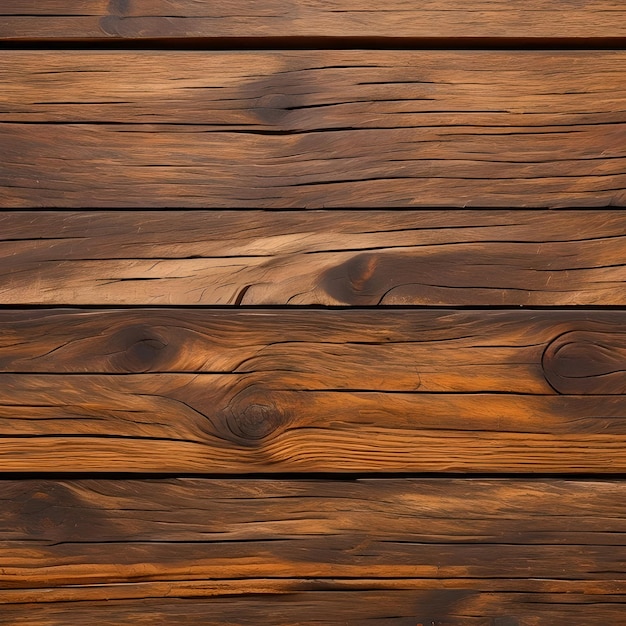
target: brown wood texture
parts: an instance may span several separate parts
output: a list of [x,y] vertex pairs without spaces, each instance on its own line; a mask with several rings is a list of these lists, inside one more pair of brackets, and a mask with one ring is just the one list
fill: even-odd
[[290,471],[487,471],[614,472],[626,470],[626,432],[624,312],[551,311],[271,310],[238,311],[222,310],[147,309],[126,311],[1,311],[0,367],[1,469],[7,471],[279,472]]
[[392,0],[383,4],[369,0],[225,0],[218,2],[200,2],[194,0],[39,0],[3,0],[0,10],[0,40],[56,39],[73,40],[119,38],[128,39],[171,38],[275,37],[280,36],[330,37],[457,38],[564,37],[601,38],[626,36],[626,10],[621,0],[515,0],[479,0],[469,3],[458,0],[430,0],[426,1]]
[[[92,623],[114,626],[130,624],[159,625],[247,626],[251,624],[266,626],[320,626],[433,626],[536,626],[546,624],[556,626],[620,624],[623,619],[626,595],[494,593],[478,593],[465,589],[445,588],[423,591],[401,585],[395,590],[376,590],[377,585],[366,582],[364,592],[342,582],[335,585],[293,585],[284,591],[246,594],[237,593],[224,597],[182,599],[171,596],[178,590],[176,585],[163,586],[163,597],[120,601],[71,602],[24,604],[2,607],[1,624],[9,626],[63,626],[73,622]],[[329,587],[343,587],[341,591],[325,591]],[[284,588],[279,582],[274,587]]]
[[423,0],[328,0],[5,0],[0,3],[0,346],[0,626],[65,626],[69,624],[207,626],[621,626],[626,616],[626,7],[621,0]]
[[626,198],[626,52],[548,51],[308,51],[264,52],[92,52],[10,51],[3,54],[1,67],[0,126],[4,157],[0,168],[0,206],[7,208],[63,207],[67,208],[240,207],[258,208],[425,207],[568,207],[625,206]]
[[542,212],[538,211],[302,211],[280,212],[246,211],[0,212],[0,303],[7,305],[147,305],[355,305],[622,305],[626,304],[626,211],[614,210]]
[[[201,581],[247,578],[395,578],[458,581],[460,587],[512,592],[517,578],[529,579],[528,592],[587,591],[601,595],[624,589],[625,486],[622,482],[502,479],[290,480],[212,480],[188,478],[160,480],[37,480],[3,481],[0,491],[3,506],[0,518],[3,539],[1,583],[4,590],[24,588],[24,600],[38,587],[135,582]],[[0,597],[17,598],[18,592],[0,593]],[[58,594],[71,598],[72,590],[60,590]]]
[[0,482],[0,559],[0,624],[59,624],[94,617],[98,623],[123,623],[298,624],[394,624],[509,625],[618,623],[625,604],[625,488],[622,481],[421,479],[367,480],[229,480],[178,479],[158,480],[37,480]]

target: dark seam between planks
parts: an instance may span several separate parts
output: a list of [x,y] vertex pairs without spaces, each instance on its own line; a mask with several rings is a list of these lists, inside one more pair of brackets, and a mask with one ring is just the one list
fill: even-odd
[[334,481],[339,482],[403,480],[422,480],[445,481],[460,479],[469,481],[498,480],[507,483],[514,481],[527,481],[536,482],[544,480],[575,482],[605,482],[626,481],[626,472],[603,473],[585,472],[572,473],[538,472],[518,472],[514,473],[492,472],[398,472],[282,472],[271,473],[255,472],[246,473],[150,472],[38,472],[34,470],[19,472],[0,472],[0,485],[5,481],[26,479],[30,481],[42,479],[55,481],[68,480],[94,480],[98,481],[111,480],[144,480],[161,481],[181,479],[195,479],[221,481],[233,480],[266,482],[281,481]]
[[454,311],[516,311],[520,310],[535,311],[617,311],[626,312],[626,306],[622,305],[484,305],[386,305],[286,305],[282,304],[272,305],[238,305],[142,304],[86,304],[82,305],[66,304],[29,304],[12,303],[8,304],[0,304],[0,310],[16,311],[27,310],[50,310],[70,312],[74,311],[127,310],[155,309],[172,310],[188,309],[192,310],[253,311],[280,311],[287,312],[299,310],[304,311],[310,310],[355,311],[413,310],[418,311],[431,310]]
[[337,50],[360,49],[385,50],[626,50],[626,37],[503,37],[408,37],[310,36],[270,36],[266,37],[169,37],[136,39],[114,38],[76,38],[69,39],[47,38],[35,38],[28,40],[0,40],[0,49],[26,50],[30,49],[77,50],[195,50],[199,51],[256,50]]

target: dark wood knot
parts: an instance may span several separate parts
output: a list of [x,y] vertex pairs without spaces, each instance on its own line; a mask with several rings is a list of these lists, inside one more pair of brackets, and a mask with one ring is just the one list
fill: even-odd
[[[116,37],[133,36],[133,31],[127,27],[127,21],[130,17],[132,11],[131,0],[110,0],[108,6],[108,14],[103,16],[99,22],[99,26],[103,34]],[[142,26],[146,20],[141,20]]]
[[331,269],[322,277],[321,285],[328,294],[338,301],[358,305],[369,305],[378,304],[382,295],[396,283],[397,270],[386,256],[378,254],[361,253],[356,255],[345,262]]
[[293,99],[285,94],[269,94],[258,98],[255,107],[255,111],[260,121],[265,124],[281,126],[280,125],[287,120],[292,111]]
[[230,403],[224,413],[227,428],[235,437],[237,442],[247,445],[255,445],[280,432],[288,421],[288,417],[284,411],[278,407],[276,401],[270,396],[266,394],[244,394],[237,395]]
[[462,257],[457,253],[428,252],[418,256],[413,253],[364,252],[356,254],[344,262],[327,270],[320,279],[320,287],[336,301],[357,306],[363,306],[383,304],[418,304],[428,302],[432,303],[434,296],[431,289],[464,289],[467,284],[475,284],[475,267],[464,265]]
[[554,390],[562,394],[582,394],[586,395],[613,394],[626,394],[626,333],[597,331],[574,331],[565,332],[553,340],[544,351],[542,362],[545,378]]
[[170,352],[168,348],[168,341],[153,329],[145,326],[135,326],[124,329],[113,339],[111,347],[117,350],[110,361],[116,370],[133,373],[141,373],[164,368]]

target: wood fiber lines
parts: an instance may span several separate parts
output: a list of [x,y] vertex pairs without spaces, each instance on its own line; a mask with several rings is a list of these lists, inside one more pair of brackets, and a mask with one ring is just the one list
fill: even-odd
[[254,311],[248,312],[152,309],[129,311],[44,311],[2,312],[0,319],[5,337],[0,345],[0,408],[3,466],[6,470],[187,472],[304,471],[486,471],[613,472],[625,470],[626,409],[624,405],[626,344],[623,313],[550,312],[332,311]]
[[[1,571],[3,614],[17,624],[50,624],[100,614],[111,623],[182,623],[224,624],[371,623],[398,626],[448,615],[446,624],[471,625],[510,618],[521,624],[545,623],[566,624],[582,612],[618,623],[626,597],[624,580],[605,570],[619,570],[625,520],[623,483],[612,481],[413,479],[340,481],[318,480],[74,480],[50,481],[42,480],[7,481],[3,490],[0,528],[4,538],[0,554],[6,565]],[[323,611],[326,615],[311,620],[312,611]]]
[[0,12],[0,626],[65,626],[69,624],[186,626],[621,626],[626,611],[626,15],[622,0],[390,0],[384,4],[365,0],[3,0]]
[[596,211],[367,211],[298,211],[284,212],[241,211],[0,212],[0,303],[6,305],[105,305],[422,305],[624,305],[626,301],[626,210]]
[[339,51],[309,50],[235,53],[155,51],[73,52],[5,51],[0,64],[0,125],[4,154],[0,177],[0,206],[5,208],[70,207],[134,208],[179,207],[197,208],[488,207],[585,207],[626,205],[626,56],[625,52],[547,51]]
[[620,0],[525,0],[479,0],[469,3],[458,0],[430,0],[426,1],[394,0],[383,3],[367,0],[225,0],[218,2],[201,2],[195,0],[39,0],[4,0],[0,9],[0,40],[83,40],[114,39],[126,41],[149,39],[172,38],[182,40],[193,38],[217,39],[222,38],[328,37],[437,38],[565,38],[602,39],[626,36],[626,9]]

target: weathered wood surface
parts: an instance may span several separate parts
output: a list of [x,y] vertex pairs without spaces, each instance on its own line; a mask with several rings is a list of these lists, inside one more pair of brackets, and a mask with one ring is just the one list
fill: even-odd
[[86,310],[0,310],[0,373],[83,374],[198,373],[268,375],[270,388],[281,389],[287,384],[295,389],[369,389],[408,392],[562,394],[597,395],[626,393],[626,371],[621,367],[626,361],[626,312],[551,311],[329,310],[254,310],[250,311],[179,309]]
[[170,479],[166,480],[29,480],[0,482],[1,624],[58,624],[94,618],[98,623],[323,624],[449,624],[454,626],[619,623],[625,600],[625,484],[619,481],[419,479],[335,481],[315,480],[295,481]]
[[316,211],[270,212],[254,211],[0,212],[0,304],[95,305],[199,305],[451,305],[626,305],[626,212],[616,209],[589,211]]
[[580,594],[477,593],[463,589],[445,588],[426,591],[407,589],[382,592],[375,590],[376,585],[364,585],[368,590],[361,591],[343,583],[344,591],[311,590],[305,586],[303,591],[289,591],[270,594],[236,594],[232,597],[183,599],[170,596],[177,592],[177,586],[167,585],[162,598],[124,601],[67,602],[51,604],[20,604],[2,607],[1,624],[9,626],[64,626],[71,623],[94,623],[110,626],[128,625],[245,626],[252,624],[263,626],[364,626],[512,626],[603,626],[621,623],[626,609],[624,595],[603,596]]
[[[626,606],[626,480],[626,408],[626,210],[626,110],[626,8],[620,0],[494,0],[373,3],[369,0],[226,0],[220,3],[189,0],[5,0],[0,13],[0,306],[0,554],[0,625],[57,626],[72,624],[472,626],[610,626],[623,624]],[[407,472],[463,472],[464,478],[409,478]],[[371,309],[291,308],[287,305],[336,305]],[[572,48],[595,45],[606,50],[554,51],[560,43]],[[522,305],[550,310],[471,310]],[[537,50],[496,51],[529,44]],[[141,211],[98,212],[99,207]]]
[[126,311],[1,311],[0,361],[1,470],[9,471],[143,471],[166,472],[335,471],[496,471],[614,472],[626,470],[626,429],[624,312],[574,311],[418,311],[258,310],[254,311],[147,309]]
[[[58,607],[65,602],[87,602],[131,600],[145,602],[155,598],[195,599],[199,598],[215,600],[225,596],[235,600],[250,595],[265,597],[267,601],[288,601],[290,594],[309,592],[291,600],[309,602],[316,595],[329,591],[355,593],[374,590],[382,592],[378,597],[393,596],[393,591],[410,591],[416,601],[426,591],[441,593],[445,590],[467,590],[468,596],[478,592],[482,599],[487,599],[491,593],[500,598],[522,596],[521,601],[530,601],[552,598],[566,604],[601,603],[620,603],[624,594],[624,580],[606,577],[591,580],[563,578],[552,579],[540,578],[430,578],[426,577],[406,578],[298,578],[296,579],[274,577],[268,578],[176,580],[163,582],[99,583],[50,587],[13,587],[0,589],[0,606],[4,612],[10,604],[26,605],[30,611],[46,608],[45,604],[54,603]],[[451,607],[449,602],[439,608],[442,614]]]
[[199,38],[300,36],[327,37],[460,38],[561,37],[601,38],[626,36],[626,10],[621,0],[533,0],[511,2],[506,0],[478,0],[469,4],[460,0],[432,0],[417,3],[409,0],[393,0],[383,4],[369,0],[225,0],[218,2],[200,2],[193,0],[3,0],[0,10],[0,39],[11,40],[61,39],[65,40],[118,38],[135,39],[158,38]]
[[566,52],[332,51],[265,52],[83,52],[13,51],[2,54],[0,112],[3,159],[0,169],[0,206],[7,208],[64,207],[68,208],[239,207],[261,208],[388,207],[562,207],[625,206],[626,195],[626,52]]
[[[0,487],[0,531],[2,535],[0,583],[4,590],[22,588],[26,600],[30,589],[41,587],[132,582],[175,582],[249,578],[359,578],[425,579],[425,589],[437,581],[485,591],[588,592],[600,595],[625,590],[626,485],[621,481],[503,480],[468,479],[324,480],[205,480],[201,479],[56,481],[38,480],[3,481]],[[202,594],[200,587],[186,591],[183,595]],[[516,578],[530,579],[516,590]],[[71,598],[72,589],[58,592]]]

